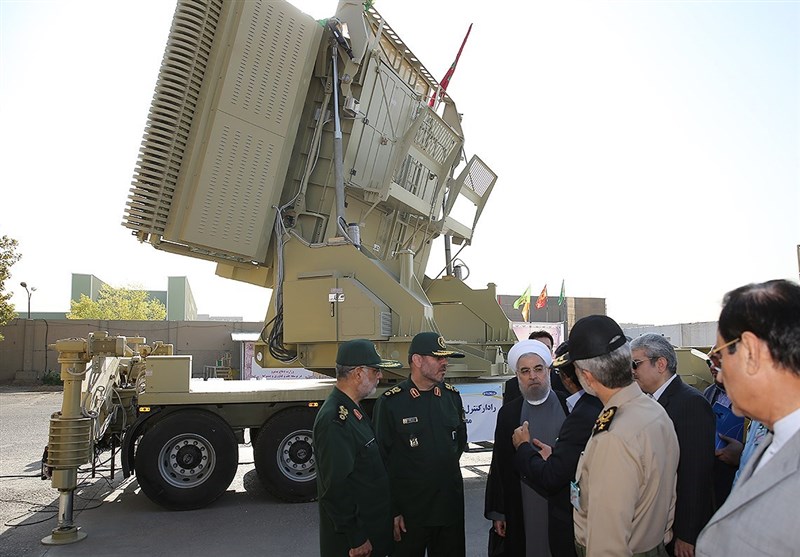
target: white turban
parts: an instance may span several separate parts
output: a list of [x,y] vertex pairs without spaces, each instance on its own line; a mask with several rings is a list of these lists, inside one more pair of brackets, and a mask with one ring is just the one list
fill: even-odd
[[517,372],[517,364],[520,357],[526,354],[535,354],[542,358],[546,367],[549,367],[552,363],[552,356],[550,351],[546,345],[538,340],[527,339],[519,342],[510,349],[508,355],[508,362],[513,372]]

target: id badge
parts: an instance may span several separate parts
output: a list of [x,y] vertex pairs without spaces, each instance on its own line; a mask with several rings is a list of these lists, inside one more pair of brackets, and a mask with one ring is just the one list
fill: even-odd
[[570,483],[570,501],[572,505],[577,511],[581,512],[580,499],[580,488],[579,483],[572,481]]

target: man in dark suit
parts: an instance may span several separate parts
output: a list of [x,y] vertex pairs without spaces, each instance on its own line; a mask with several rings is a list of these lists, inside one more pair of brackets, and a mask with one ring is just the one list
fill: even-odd
[[650,395],[663,406],[674,425],[680,449],[677,477],[675,516],[673,526],[673,539],[667,546],[668,553],[677,557],[693,557],[697,537],[713,513],[712,499],[715,452],[716,419],[710,405],[700,392],[684,383],[677,374],[677,356],[671,344],[661,335],[650,333],[634,339],[631,344],[633,374],[642,391]]
[[[549,522],[548,533],[551,555],[561,557],[576,556],[574,541],[574,526],[569,495],[569,484],[574,479],[578,460],[590,436],[596,420],[604,405],[599,399],[584,392],[580,385],[573,364],[567,364],[555,369],[569,395],[566,400],[569,413],[562,425],[555,444],[552,448],[537,439],[530,439],[527,428],[521,426],[515,430],[512,441],[516,449],[514,464],[521,477],[540,494],[548,498],[548,514]],[[560,356],[569,350],[566,342],[561,344],[556,351],[556,356]]]

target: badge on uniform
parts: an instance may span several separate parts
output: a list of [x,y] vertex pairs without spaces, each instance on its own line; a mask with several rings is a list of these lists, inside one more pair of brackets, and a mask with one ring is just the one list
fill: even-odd
[[418,389],[416,388],[411,388],[409,392],[412,397],[412,398],[416,398],[420,396],[420,393]]
[[417,436],[415,435],[411,435],[409,439],[409,444],[411,448],[414,448],[419,446],[419,442]]
[[361,420],[363,416],[357,408],[354,408],[353,411],[354,416],[359,420]]
[[570,482],[570,501],[572,505],[577,511],[581,512],[580,501],[580,488],[579,483],[574,480]]
[[434,395],[438,397],[442,396],[441,395],[441,391],[439,387],[435,385],[434,390]]
[[417,423],[418,421],[418,417],[414,416],[416,417],[411,417],[403,418],[402,421],[403,424]]
[[340,405],[339,408],[339,413],[338,415],[339,419],[343,421],[346,420],[348,414],[348,410],[342,405]]
[[608,408],[599,415],[596,421],[594,426],[592,435],[603,432],[608,430],[615,414],[617,410],[617,406],[613,406]]

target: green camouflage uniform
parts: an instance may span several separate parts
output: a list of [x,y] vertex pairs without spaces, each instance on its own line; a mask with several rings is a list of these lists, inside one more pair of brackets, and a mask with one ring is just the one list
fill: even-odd
[[320,557],[347,557],[349,549],[357,547],[369,540],[373,547],[372,556],[381,557],[391,553],[393,520],[389,498],[390,488],[387,474],[369,417],[360,406],[336,387],[320,409],[313,427],[314,450],[317,463],[317,480],[320,517]]

